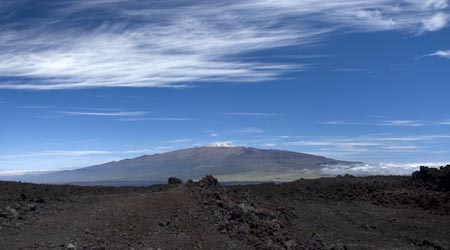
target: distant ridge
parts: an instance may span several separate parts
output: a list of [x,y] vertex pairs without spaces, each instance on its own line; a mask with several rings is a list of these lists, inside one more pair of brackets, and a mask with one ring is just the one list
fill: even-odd
[[172,175],[184,179],[197,179],[208,174],[216,175],[221,181],[284,181],[296,179],[303,177],[318,177],[322,168],[326,165],[347,164],[355,164],[355,162],[347,162],[314,155],[282,150],[264,149],[237,146],[227,143],[220,143],[199,147],[188,148],[160,154],[146,155],[131,159],[126,159],[74,170],[62,171],[34,177],[33,182],[61,183],[113,181],[164,181]]

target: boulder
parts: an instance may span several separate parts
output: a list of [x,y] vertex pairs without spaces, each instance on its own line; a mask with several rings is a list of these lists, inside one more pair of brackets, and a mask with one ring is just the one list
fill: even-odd
[[178,186],[182,184],[182,180],[178,178],[174,177],[170,177],[169,179],[168,177],[168,184],[171,185]]
[[74,245],[70,243],[68,245],[67,243],[66,249],[69,249],[74,250],[78,248]]
[[417,185],[426,187],[435,191],[442,191],[446,192],[450,191],[450,165],[446,165],[448,166],[437,168],[432,168],[421,166],[419,171],[414,172],[412,175],[412,179]]
[[207,175],[198,182],[199,186],[204,187],[214,187],[219,186],[219,183],[217,179],[211,175]]

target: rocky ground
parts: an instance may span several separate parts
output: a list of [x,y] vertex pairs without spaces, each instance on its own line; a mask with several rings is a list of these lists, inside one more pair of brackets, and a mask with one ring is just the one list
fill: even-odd
[[409,177],[358,177],[346,176],[308,180],[300,180],[283,184],[272,184],[221,186],[214,177],[208,176],[200,181],[183,184],[177,178],[170,178],[169,184],[146,187],[89,187],[40,185],[8,182],[0,182],[0,249],[10,250],[19,249],[140,249],[212,249],[398,249],[450,249],[450,199],[449,178],[450,166],[436,170],[424,168]]

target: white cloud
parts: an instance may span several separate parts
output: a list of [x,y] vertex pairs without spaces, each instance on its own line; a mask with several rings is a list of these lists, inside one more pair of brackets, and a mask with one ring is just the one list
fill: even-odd
[[224,113],[227,115],[244,116],[273,116],[276,114],[271,113],[267,113],[251,112],[230,112],[228,113]]
[[188,121],[192,120],[191,118],[177,117],[141,117],[137,118],[130,118],[120,119],[120,121]]
[[[104,112],[96,112],[74,111],[56,111],[54,112],[62,115],[73,116],[82,116],[105,117],[110,117],[117,118],[118,121],[171,121],[175,122],[182,121],[189,121],[193,118],[181,117],[148,117],[144,116],[153,112],[139,111],[119,111],[122,109],[99,109],[91,108],[91,110],[95,110],[106,111]],[[24,106],[23,108],[37,109],[40,108],[47,108],[47,106]]]
[[336,121],[327,121],[321,122],[321,124],[328,125],[361,125],[362,123],[346,121],[338,120],[334,120]]
[[302,141],[287,142],[286,145],[291,145],[312,146],[334,146],[344,147],[365,146],[381,146],[382,144],[377,142],[361,141],[356,140],[338,139],[320,139],[322,140]]
[[247,127],[245,128],[241,128],[230,131],[232,133],[237,133],[250,134],[255,133],[259,134],[260,133],[264,133],[264,130],[259,128],[251,127]]
[[24,175],[33,174],[40,174],[49,173],[55,171],[59,171],[57,170],[0,170],[0,177],[20,176]]
[[22,154],[0,155],[0,160],[14,159],[21,158],[33,158],[54,157],[76,157],[80,156],[99,155],[109,154],[112,152],[100,150],[77,150],[73,151],[61,150],[48,150],[50,151],[34,152],[26,153]]
[[178,144],[189,143],[195,140],[192,138],[181,138],[179,139],[175,139],[166,141],[165,143],[172,144]]
[[424,126],[424,124],[419,121],[411,120],[386,120],[381,122],[377,125],[384,126],[400,126],[415,127]]
[[168,147],[164,146],[165,147],[157,147],[145,149],[139,149],[129,150],[122,152],[125,154],[151,154],[162,153],[167,151],[171,149],[172,149],[172,147]]
[[418,150],[423,148],[419,146],[407,145],[393,145],[391,146],[387,146],[383,147],[384,149],[391,150]]
[[410,0],[406,1],[417,6],[421,9],[426,10],[442,10],[447,8],[448,6],[448,1],[446,0]]
[[448,59],[450,59],[450,50],[439,50],[441,51],[437,51],[431,54],[425,55],[426,56],[433,56],[440,57]]
[[[216,142],[212,142],[206,145],[208,147],[237,147],[237,145],[235,145],[233,141],[214,141]],[[203,146],[205,146],[204,144]]]
[[[413,33],[440,30],[448,24],[447,1],[439,0],[420,1],[416,0],[306,0],[302,1],[278,0],[206,1],[174,2],[155,4],[143,1],[95,0],[91,1],[69,1],[49,3],[43,16],[35,19],[31,16],[24,20],[18,18],[12,23],[2,23],[0,41],[0,75],[11,79],[1,83],[0,88],[46,90],[103,87],[187,87],[193,83],[210,82],[248,81],[257,82],[276,79],[287,72],[307,69],[307,65],[292,65],[284,63],[265,63],[242,56],[250,52],[286,46],[300,46],[311,45],[327,37],[330,33],[349,32],[365,32],[395,30]],[[2,3],[6,8],[0,10],[1,15],[13,2]]]
[[438,125],[450,125],[450,120],[446,120],[448,121],[443,121],[435,123]]
[[429,31],[434,31],[439,30],[447,26],[449,19],[449,15],[444,13],[440,12],[428,18],[423,20],[423,26],[424,30]]
[[419,170],[419,167],[422,166],[437,167],[444,166],[450,162],[440,162],[408,163],[377,163],[365,164],[343,165],[332,165],[326,166],[320,170],[323,175],[330,175],[334,176],[339,175],[349,174],[357,176],[382,175],[409,175],[415,171]]
[[47,109],[52,108],[52,106],[40,105],[28,105],[24,106],[20,106],[20,108],[27,109]]
[[[450,120],[444,121],[430,121],[408,120],[386,120],[369,123],[357,122],[341,120],[332,120],[330,121],[326,121],[320,122],[320,124],[327,125],[365,125],[369,126],[373,125],[378,126],[396,126],[415,127],[430,126],[437,125],[446,125],[450,124]],[[449,53],[449,59],[450,57],[450,51]]]
[[65,115],[74,116],[105,116],[118,117],[135,116],[139,116],[148,114],[148,112],[137,111],[129,112],[79,112],[63,111],[59,111],[61,112],[57,112],[57,113]]
[[442,134],[436,134],[432,135],[402,136],[371,135],[361,136],[306,137],[301,140],[291,140],[291,138],[280,138],[284,141],[278,141],[278,144],[299,150],[300,151],[318,155],[341,159],[362,159],[366,160],[371,159],[386,159],[386,157],[394,157],[402,159],[407,156],[409,159],[413,156],[420,154],[421,155],[429,154],[435,150],[437,146],[441,147],[450,143],[450,135]]
[[338,72],[360,72],[365,71],[365,70],[358,68],[350,68],[346,67],[348,68],[339,68],[333,69],[333,71]]
[[191,118],[187,118],[173,117],[158,117],[156,118],[150,118],[151,120],[168,121],[187,121],[192,120]]
[[303,138],[307,136],[301,136],[287,135],[283,135],[281,136],[276,136],[276,138],[281,139],[290,139],[299,138]]

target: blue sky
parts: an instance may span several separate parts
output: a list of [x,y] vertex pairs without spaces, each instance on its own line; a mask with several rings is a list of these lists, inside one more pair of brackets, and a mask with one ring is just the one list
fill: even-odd
[[286,0],[198,1],[147,1],[92,0],[85,1],[1,1],[0,6],[0,134],[0,171],[68,169],[125,158],[226,141],[237,145],[294,150],[341,159],[369,162],[414,163],[450,162],[450,86],[448,82],[450,65],[450,2],[443,0],[372,0],[290,1]]

